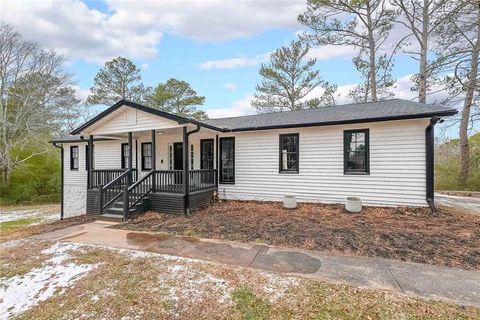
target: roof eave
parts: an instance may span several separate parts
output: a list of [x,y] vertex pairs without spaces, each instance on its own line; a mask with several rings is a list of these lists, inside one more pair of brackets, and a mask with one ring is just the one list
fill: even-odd
[[204,123],[200,121],[186,118],[162,111],[144,106],[134,102],[122,99],[96,116],[74,130],[69,133],[73,135],[80,134],[84,130],[100,120],[109,114],[115,111],[121,107],[125,105],[136,109],[145,112],[152,114],[175,121],[181,124],[189,123],[199,125],[206,128],[213,130],[222,132],[224,130],[215,126]]
[[408,115],[388,117],[367,118],[361,119],[344,120],[323,122],[302,123],[298,124],[292,124],[276,125],[266,126],[248,127],[229,129],[225,129],[226,132],[255,131],[260,130],[285,129],[288,128],[321,126],[350,124],[361,123],[379,122],[388,121],[403,120],[425,118],[430,118],[435,116],[440,117],[456,115],[458,111],[453,109],[449,109],[444,111],[431,113],[412,115]]

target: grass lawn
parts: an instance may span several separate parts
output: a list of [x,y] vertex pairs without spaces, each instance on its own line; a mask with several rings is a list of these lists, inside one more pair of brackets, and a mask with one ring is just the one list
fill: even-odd
[[54,231],[60,229],[76,225],[93,221],[93,218],[85,216],[81,216],[59,220],[60,205],[56,204],[51,204],[47,205],[32,205],[22,206],[16,205],[14,206],[2,207],[0,213],[0,242],[16,239],[24,238],[32,235],[50,231]]
[[28,240],[0,243],[0,318],[14,317],[18,319],[207,319],[480,319],[480,309],[418,299],[376,290],[366,290],[353,287],[267,273],[255,270],[162,255],[124,250],[111,249],[95,246],[83,246],[69,243]]
[[268,244],[337,253],[370,256],[476,270],[480,270],[480,216],[444,209],[437,215],[432,215],[428,208],[392,208],[366,207],[361,214],[346,213],[341,205],[309,204],[301,204],[294,210],[283,209],[281,203],[261,202],[228,201],[219,203],[194,213],[191,217],[152,213],[147,213],[134,220],[116,227],[130,230],[147,231],[158,231],[176,234],[248,242],[256,242]]

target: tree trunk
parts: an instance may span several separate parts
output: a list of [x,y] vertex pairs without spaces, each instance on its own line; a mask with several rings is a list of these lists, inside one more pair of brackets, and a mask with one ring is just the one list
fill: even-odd
[[429,0],[424,0],[422,14],[422,23],[423,21],[422,30],[421,40],[420,47],[420,52],[419,75],[418,80],[419,90],[419,94],[418,98],[420,103],[426,103],[427,79],[427,61],[428,43],[429,21]]
[[373,34],[371,16],[371,9],[369,4],[367,0],[367,10],[368,32],[369,58],[369,83],[371,95],[371,101],[377,101],[377,91],[376,70],[376,61],[375,42],[373,38]]
[[464,104],[461,117],[459,136],[460,136],[460,169],[458,183],[460,188],[465,189],[469,173],[469,157],[468,126],[471,108],[475,91],[477,85],[480,42],[480,6],[477,18],[477,35],[476,42],[473,48],[470,63],[470,70],[467,81]]

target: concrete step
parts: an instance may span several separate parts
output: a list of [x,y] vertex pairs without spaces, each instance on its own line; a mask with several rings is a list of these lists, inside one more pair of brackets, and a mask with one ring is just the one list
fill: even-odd
[[123,215],[113,214],[105,213],[100,215],[99,216],[98,214],[97,219],[102,221],[117,222],[122,222],[123,218]]

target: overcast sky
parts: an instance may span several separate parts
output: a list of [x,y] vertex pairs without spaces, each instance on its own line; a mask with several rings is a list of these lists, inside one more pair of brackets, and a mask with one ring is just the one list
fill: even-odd
[[[153,86],[170,78],[175,78],[188,81],[199,94],[207,97],[203,108],[212,117],[232,116],[255,113],[249,105],[255,86],[259,80],[258,71],[260,63],[268,59],[269,53],[293,40],[305,28],[297,22],[297,17],[305,8],[305,1],[290,0],[230,1],[215,0],[187,1],[65,0],[0,0],[0,17],[4,22],[12,25],[28,39],[37,42],[43,47],[57,50],[68,58],[68,66],[78,82],[78,96],[85,97],[96,73],[106,60],[119,56],[132,60],[141,70],[144,84]],[[361,80],[352,63],[353,49],[346,47],[322,47],[312,49],[311,55],[318,59],[316,66],[324,79],[339,86],[339,103],[345,102],[345,94]],[[410,91],[410,78],[417,70],[417,63],[404,53],[396,56],[393,74],[397,81],[395,91],[397,98],[414,99],[416,94]],[[402,30],[395,30],[392,38],[399,38]],[[440,95],[429,97],[431,103],[438,99]]]

